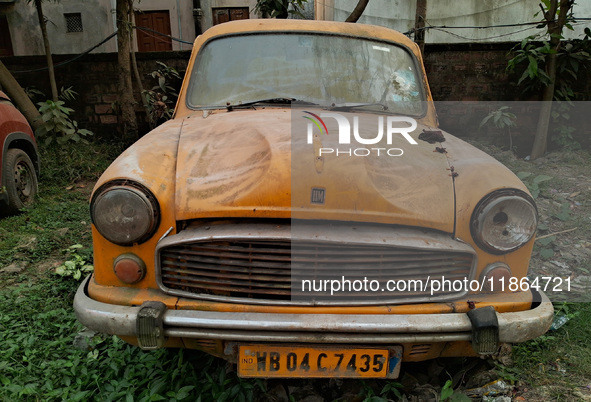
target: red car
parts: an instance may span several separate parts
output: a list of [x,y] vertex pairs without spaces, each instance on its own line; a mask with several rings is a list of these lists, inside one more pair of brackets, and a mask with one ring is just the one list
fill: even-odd
[[24,116],[14,106],[6,94],[0,91],[0,216],[8,215],[16,213],[21,209],[32,204],[38,189],[39,159],[36,142],[31,128]]

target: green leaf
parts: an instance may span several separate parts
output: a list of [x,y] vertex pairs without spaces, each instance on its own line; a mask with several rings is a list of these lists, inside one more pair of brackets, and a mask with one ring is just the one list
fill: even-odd
[[554,250],[551,248],[544,248],[540,250],[540,256],[544,259],[548,259],[554,256]]
[[554,235],[541,239],[537,240],[537,242],[543,246],[546,246],[550,244],[556,240],[556,236]]
[[185,398],[189,396],[190,391],[191,391],[196,387],[192,386],[186,386],[179,389],[179,390],[176,394],[176,398],[180,400]]
[[548,230],[548,226],[546,224],[540,223],[539,223],[537,227],[538,230],[546,231]]
[[447,380],[441,391],[441,396],[440,400],[445,401],[452,396],[454,392],[452,386],[452,382],[451,380]]
[[537,62],[534,57],[530,55],[528,58],[529,61],[528,70],[527,69],[530,78],[534,78],[534,77],[538,76],[538,66]]
[[545,181],[551,180],[553,178],[552,176],[542,175],[538,175],[533,179],[533,183],[537,184],[541,183]]
[[517,83],[518,85],[522,83],[525,79],[529,77],[528,70],[525,70],[520,78]]
[[531,172],[521,171],[516,174],[519,179],[522,180],[526,178],[531,176],[532,174]]
[[570,216],[569,211],[567,210],[562,210],[562,211],[554,215],[557,218],[562,221],[566,221],[569,220]]

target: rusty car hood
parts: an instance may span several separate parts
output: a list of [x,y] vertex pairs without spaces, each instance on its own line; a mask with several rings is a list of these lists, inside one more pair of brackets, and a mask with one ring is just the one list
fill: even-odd
[[[217,111],[213,113],[198,111],[185,118],[180,138],[177,160],[175,206],[177,220],[188,220],[204,218],[294,218],[384,223],[435,229],[452,233],[454,220],[454,189],[446,155],[435,151],[437,145],[418,140],[419,133],[426,127],[420,125],[411,135],[418,144],[412,145],[402,138],[396,138],[391,145],[365,145],[366,148],[378,147],[403,149],[402,156],[386,156],[384,149],[379,155],[355,156],[326,154],[318,158],[319,147],[345,148],[337,142],[338,135],[315,136],[314,144],[307,144],[306,132],[293,127],[291,111],[287,108],[268,107],[251,110]],[[324,195],[323,199],[312,200],[312,189],[319,189]],[[292,136],[291,131],[300,131]]]

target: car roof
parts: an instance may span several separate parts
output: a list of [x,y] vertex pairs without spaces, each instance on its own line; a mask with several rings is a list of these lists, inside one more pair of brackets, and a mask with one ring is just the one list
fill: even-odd
[[315,32],[350,36],[363,37],[393,42],[403,45],[411,49],[414,53],[418,53],[418,46],[411,40],[400,32],[384,27],[364,24],[326,21],[288,19],[247,19],[223,23],[215,26],[209,29],[203,34],[196,38],[195,45],[201,45],[206,41],[217,36],[236,34],[270,32]]

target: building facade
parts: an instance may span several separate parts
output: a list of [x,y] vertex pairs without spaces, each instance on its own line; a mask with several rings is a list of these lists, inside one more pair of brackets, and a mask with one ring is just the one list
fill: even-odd
[[[256,0],[171,0],[167,1],[149,0],[134,3],[134,24],[142,29],[135,29],[133,44],[136,51],[189,50],[196,36],[203,31],[216,24],[237,19],[254,18],[258,17],[254,11]],[[115,14],[116,0],[62,0],[58,2],[43,2],[43,11],[47,21],[47,30],[53,54],[79,54],[98,44],[116,31],[116,19]],[[45,54],[35,6],[25,0],[0,0],[0,56],[20,56]],[[92,52],[99,53],[108,53],[117,51],[116,41],[113,37]]]

